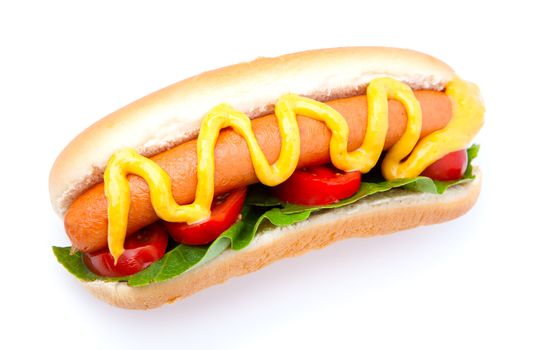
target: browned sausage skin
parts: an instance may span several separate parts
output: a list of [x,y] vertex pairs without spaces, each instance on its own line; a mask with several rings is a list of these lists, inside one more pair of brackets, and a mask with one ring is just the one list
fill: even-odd
[[[78,197],[69,208],[64,218],[65,228],[74,248],[88,253],[107,246],[107,206],[102,182],[94,186]],[[219,137],[215,150],[215,194],[225,193],[233,189],[258,182],[251,161],[247,146],[243,138],[231,130],[224,130]],[[152,157],[171,177],[173,194],[179,205],[193,201],[196,187],[196,140],[191,140]],[[298,167],[328,163],[330,133],[324,123],[300,116],[298,120],[301,137],[301,153]],[[452,107],[450,99],[442,92],[423,90],[414,92],[422,108],[423,116],[422,137],[446,126],[452,116]],[[365,133],[367,118],[367,103],[365,95],[328,101],[326,103],[337,110],[345,117],[350,129],[348,148],[352,150],[360,146]],[[131,196],[131,202],[128,227],[128,234],[158,220],[151,203],[148,186],[142,178],[135,176],[129,176]],[[253,129],[256,137],[269,162],[274,162],[278,157],[280,150],[280,139],[278,126],[273,114],[253,120]],[[407,117],[402,104],[389,99],[389,127],[384,149],[391,147],[401,136],[406,127]]]

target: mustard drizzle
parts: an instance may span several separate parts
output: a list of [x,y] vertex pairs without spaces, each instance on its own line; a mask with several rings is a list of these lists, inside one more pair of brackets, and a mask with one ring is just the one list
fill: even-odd
[[275,104],[275,112],[281,136],[281,150],[278,160],[270,165],[255,137],[250,119],[243,113],[226,104],[221,104],[213,108],[203,119],[197,141],[197,185],[194,203],[183,205],[176,203],[171,190],[171,179],[159,165],[130,148],[125,148],[115,152],[108,162],[104,176],[106,197],[108,201],[108,247],[116,262],[122,253],[127,229],[130,200],[130,193],[127,174],[135,174],[145,179],[150,189],[152,205],[158,217],[165,221],[194,223],[206,220],[210,217],[210,209],[214,194],[214,149],[221,129],[230,127],[246,140],[257,177],[260,182],[268,186],[276,186],[289,178],[296,168],[300,157],[300,134],[296,115],[301,115],[324,122],[332,133],[330,143],[330,158],[335,167],[344,171],[359,171],[366,173],[375,166],[383,150],[388,128],[388,99],[398,100],[404,105],[408,118],[407,128],[401,138],[387,153],[382,165],[382,173],[387,180],[416,177],[429,165],[451,152],[465,147],[482,126],[484,109],[477,89],[471,84],[456,78],[446,86],[446,94],[453,99],[453,117],[445,128],[431,134],[419,141],[422,123],[422,114],[420,105],[409,86],[392,78],[379,78],[371,81],[366,90],[368,109],[367,129],[362,145],[350,153],[347,149],[349,129],[346,121],[340,113],[324,103],[292,94],[282,95]]

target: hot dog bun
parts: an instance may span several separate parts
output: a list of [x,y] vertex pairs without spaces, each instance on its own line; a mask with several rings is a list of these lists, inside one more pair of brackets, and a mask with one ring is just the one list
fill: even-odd
[[373,196],[344,208],[315,213],[307,220],[285,228],[268,228],[261,231],[250,245],[241,251],[228,250],[213,260],[166,282],[153,284],[143,287],[130,287],[124,282],[105,282],[101,281],[83,282],[86,288],[99,299],[119,307],[133,309],[148,309],[158,307],[191,295],[210,286],[224,282],[232,277],[239,276],[258,270],[278,260],[303,254],[311,250],[325,247],[339,240],[355,237],[367,237],[386,234],[423,225],[436,224],[459,217],[469,210],[475,203],[480,192],[481,176],[479,170],[475,169],[476,178],[470,183],[449,188],[443,195],[438,195],[400,190],[391,190],[382,194]]
[[54,210],[62,217],[72,202],[89,187],[101,181],[105,164],[112,153],[121,147],[133,147],[144,155],[150,156],[196,137],[202,116],[215,105],[226,102],[254,118],[270,113],[276,98],[285,93],[294,93],[324,101],[346,96],[361,95],[369,81],[377,77],[390,76],[408,84],[415,89],[441,90],[455,75],[449,66],[433,57],[422,53],[404,49],[376,47],[352,47],[307,51],[274,58],[260,58],[252,62],[235,65],[204,73],[177,83],[145,97],[107,116],[78,135],[60,154],[52,168],[49,181],[51,200]]
[[[215,105],[225,102],[256,120],[252,124],[257,139],[270,162],[276,159],[280,141],[273,113],[273,104],[280,95],[291,92],[328,103],[343,114],[350,128],[349,149],[357,148],[363,136],[361,127],[366,119],[365,86],[374,78],[388,76],[412,86],[423,111],[423,134],[445,127],[451,117],[452,101],[442,91],[455,76],[450,67],[433,57],[410,50],[378,47],[354,47],[308,51],[275,58],[265,58],[204,73],[177,83],[143,98],[109,115],[81,133],[63,150],[52,168],[49,184],[52,204],[58,214],[65,217],[66,229],[74,247],[85,252],[106,247],[106,203],[103,193],[102,174],[110,154],[123,147],[133,147],[159,164],[172,179],[172,191],[179,204],[192,200],[196,182],[196,138],[202,117]],[[184,297],[233,277],[257,270],[277,260],[326,246],[341,239],[385,234],[422,225],[439,223],[462,215],[474,204],[479,193],[481,180],[479,173],[473,181],[449,188],[442,196],[396,190],[373,196],[347,207],[315,213],[306,221],[281,229],[264,229],[247,248],[239,252],[227,251],[215,259],[167,282],[132,288],[122,282],[83,282],[97,297],[120,307],[143,309],[156,307]],[[216,193],[247,185],[256,181],[247,150],[241,138],[231,130],[224,130],[220,136],[215,152],[215,185]],[[298,166],[327,163],[329,131],[317,121],[298,116],[302,150]],[[140,177],[130,176],[131,200],[128,233],[158,219],[150,207],[149,190]],[[389,100],[389,119],[392,127],[388,129],[386,148],[398,139],[405,128],[404,110],[398,102]],[[236,173],[223,171],[218,165],[231,162],[240,171]]]

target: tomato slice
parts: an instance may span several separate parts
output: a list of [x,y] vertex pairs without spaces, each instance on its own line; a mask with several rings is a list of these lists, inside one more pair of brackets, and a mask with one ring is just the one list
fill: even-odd
[[289,179],[274,188],[273,192],[280,200],[291,203],[305,205],[321,205],[333,203],[353,195],[359,190],[361,182],[361,173],[357,171],[346,173],[330,167],[324,166],[315,166],[296,170]]
[[180,223],[164,222],[174,240],[180,243],[188,245],[203,245],[213,242],[220,234],[226,230],[236,222],[243,206],[248,188],[244,187],[220,196],[216,197],[212,204],[211,211],[211,215],[209,220],[201,223],[189,225],[186,223]]
[[114,265],[114,260],[108,249],[104,249],[93,253],[83,253],[83,260],[87,267],[93,272],[98,275],[108,277],[117,277],[131,275],[143,270],[156,261],[160,259],[164,256],[168,241],[168,235],[163,225],[159,221],[142,229],[136,233],[126,238],[124,245],[124,253],[120,256],[116,265]]
[[464,174],[467,167],[468,159],[466,150],[460,150],[448,154],[432,164],[423,171],[421,175],[429,177],[432,179],[442,181],[451,181],[460,179]]

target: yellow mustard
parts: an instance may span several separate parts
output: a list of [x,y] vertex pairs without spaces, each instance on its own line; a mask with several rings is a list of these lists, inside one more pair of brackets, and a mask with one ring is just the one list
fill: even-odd
[[221,129],[230,127],[246,140],[256,174],[260,182],[268,186],[275,186],[287,180],[296,169],[300,155],[300,134],[296,115],[301,115],[324,122],[332,133],[330,144],[330,158],[335,167],[342,170],[368,172],[375,166],[383,150],[388,128],[388,99],[398,100],[404,105],[408,118],[407,128],[401,138],[387,153],[383,162],[382,171],[387,180],[417,177],[426,167],[450,152],[464,148],[482,126],[484,110],[476,87],[457,78],[447,85],[446,93],[454,102],[453,117],[446,127],[429,135],[420,141],[422,118],[421,107],[409,86],[391,78],[379,78],[371,81],[367,87],[368,113],[367,129],[362,145],[351,153],[347,150],[349,127],[342,115],[331,107],[321,102],[291,94],[282,95],[275,104],[275,111],[281,137],[281,150],[278,160],[273,164],[269,164],[253,132],[250,119],[243,113],[226,104],[215,106],[203,119],[197,141],[197,154],[198,158],[196,195],[193,203],[182,205],[176,203],[171,190],[171,180],[167,173],[153,161],[138,154],[134,149],[126,148],[115,152],[109,161],[104,174],[105,192],[108,202],[108,247],[116,262],[124,250],[123,246],[125,240],[130,202],[130,193],[127,174],[135,174],[144,178],[149,186],[153,208],[162,220],[174,222],[198,223],[208,219],[214,194],[214,148]]
[[[478,88],[473,84],[457,78],[447,84],[445,93],[452,99],[452,117],[447,125],[442,129],[434,132],[419,141],[419,132],[412,130],[412,126],[409,122],[407,128],[400,140],[387,152],[382,164],[382,172],[385,178],[389,180],[400,178],[413,178],[419,175],[430,165],[447,154],[465,148],[482,127],[484,120],[484,106]],[[408,109],[408,121],[412,118]],[[406,156],[408,160],[402,161]],[[398,146],[403,144],[403,148]]]

